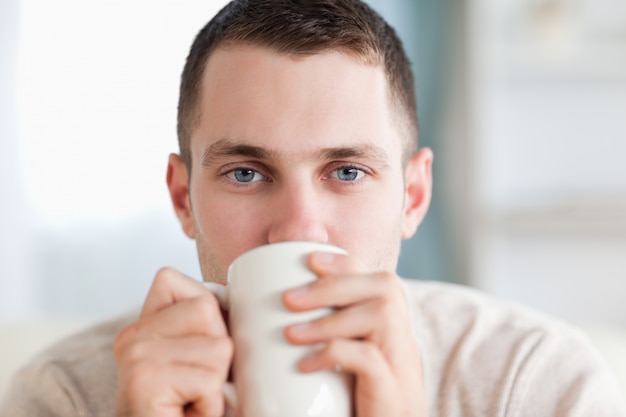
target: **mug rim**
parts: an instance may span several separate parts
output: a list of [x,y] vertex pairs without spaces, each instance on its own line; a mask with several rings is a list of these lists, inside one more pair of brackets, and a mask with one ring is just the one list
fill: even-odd
[[[331,249],[331,253],[338,253],[346,255],[349,253],[346,250],[338,246],[328,243],[312,241],[298,240],[292,241],[284,241],[264,244],[259,246],[257,246],[242,253],[235,257],[228,267],[227,270],[227,284],[230,282],[231,270],[234,264],[242,257],[262,251],[268,248],[273,248],[281,246],[299,246],[310,245],[319,246],[322,253],[325,248]],[[317,250],[313,249],[311,253]]]

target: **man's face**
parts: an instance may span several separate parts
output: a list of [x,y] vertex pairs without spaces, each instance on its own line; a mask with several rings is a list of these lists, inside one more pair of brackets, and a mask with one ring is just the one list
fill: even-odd
[[[381,68],[364,65],[348,55],[332,52],[303,57],[293,57],[257,47],[236,46],[214,50],[207,64],[202,85],[199,123],[191,138],[192,169],[188,193],[189,211],[183,215],[177,210],[186,233],[196,240],[204,280],[224,282],[228,265],[238,255],[260,245],[283,241],[303,240],[330,243],[343,248],[374,270],[396,270],[401,238],[410,236],[418,225],[407,219],[407,189],[402,161],[403,142],[390,110],[384,73]],[[186,176],[174,175],[174,181],[183,182]]]

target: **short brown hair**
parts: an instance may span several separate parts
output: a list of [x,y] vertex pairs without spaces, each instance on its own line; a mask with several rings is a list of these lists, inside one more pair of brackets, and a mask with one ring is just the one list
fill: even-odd
[[198,123],[201,85],[206,62],[211,54],[218,46],[226,44],[247,44],[270,48],[280,53],[300,55],[310,55],[331,50],[337,50],[355,56],[370,65],[381,65],[386,75],[392,105],[405,135],[405,162],[417,147],[418,126],[414,82],[410,64],[401,42],[392,27],[378,14],[367,5],[358,0],[234,0],[224,7],[197,35],[192,45],[182,74],[178,110],[178,123],[177,128],[180,153],[188,169],[191,168],[190,137]]

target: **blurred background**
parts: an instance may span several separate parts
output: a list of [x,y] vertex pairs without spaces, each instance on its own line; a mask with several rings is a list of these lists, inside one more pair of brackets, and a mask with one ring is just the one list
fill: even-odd
[[[622,0],[398,0],[369,2],[396,27],[412,59],[417,79],[422,144],[435,150],[435,197],[431,211],[415,238],[404,244],[399,273],[408,277],[449,281],[469,285],[575,322],[626,327],[626,3]],[[226,2],[215,0],[156,1],[152,0],[2,0],[0,8],[0,319],[39,317],[76,317],[97,320],[141,304],[156,270],[167,264],[199,278],[195,247],[180,231],[164,186],[167,154],[177,151],[175,125],[179,76],[191,41],[199,29]]]

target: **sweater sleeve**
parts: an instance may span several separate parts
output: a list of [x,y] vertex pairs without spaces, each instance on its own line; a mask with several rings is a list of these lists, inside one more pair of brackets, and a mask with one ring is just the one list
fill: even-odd
[[85,416],[84,407],[80,399],[75,394],[76,390],[72,385],[71,379],[64,373],[62,369],[50,363],[43,364],[32,364],[23,369],[14,376],[11,384],[0,404],[0,415],[4,417],[72,417]]
[[112,417],[115,413],[115,401],[117,381],[117,373],[112,346],[114,338],[119,331],[135,319],[136,313],[132,312],[115,319],[87,329],[60,341],[42,352],[35,357],[15,375],[4,397],[0,403],[0,416],[5,417]]
[[567,329],[567,331],[553,333],[545,336],[530,353],[515,378],[505,413],[506,417],[521,417],[530,415],[538,417],[584,417],[588,416],[619,417],[626,416],[626,406],[616,378],[586,335],[577,330]]
[[625,417],[626,408],[618,381],[586,334],[565,322],[524,307],[501,301],[473,289],[443,283],[425,282],[407,282],[404,287],[412,314],[414,331],[422,357],[424,385],[431,417]]

